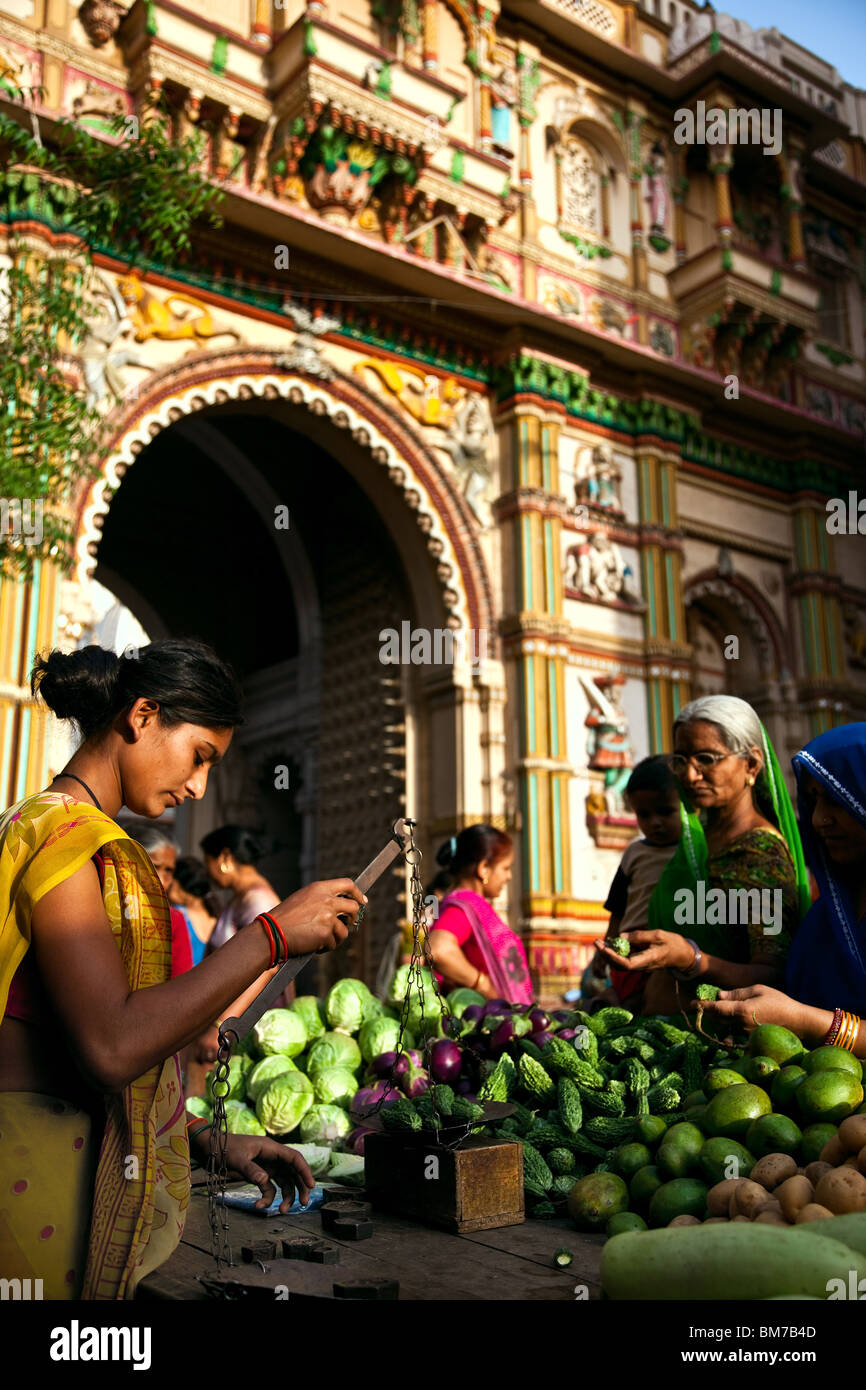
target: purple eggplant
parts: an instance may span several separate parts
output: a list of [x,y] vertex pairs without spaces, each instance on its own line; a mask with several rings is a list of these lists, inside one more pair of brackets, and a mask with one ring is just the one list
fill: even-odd
[[573,1017],[573,1010],[558,1009],[553,1011],[552,1018],[558,1023],[568,1025]]
[[490,1042],[491,1048],[495,1051],[500,1050],[513,1041],[516,1035],[514,1021],[512,1018],[506,1018],[501,1021],[492,1034],[490,1038]]
[[409,1070],[400,1078],[400,1087],[404,1095],[410,1099],[415,1099],[421,1096],[430,1088],[430,1078],[427,1072],[414,1066],[410,1066]]
[[473,1087],[473,1082],[468,1078],[461,1078],[456,1083],[454,1087],[455,1092],[460,1095],[465,1095],[471,1092]]
[[460,1048],[453,1042],[449,1040],[440,1040],[432,1045],[430,1057],[430,1075],[435,1082],[453,1085],[454,1080],[460,1076],[463,1060]]
[[485,1016],[507,1013],[511,1011],[511,1006],[508,1001],[499,998],[488,1001],[483,1010]]
[[532,1032],[541,1031],[548,1029],[551,1021],[549,1015],[539,1008],[535,1008],[528,1014],[533,1026]]
[[557,1038],[567,1041],[571,1041],[576,1036],[577,1030],[573,1028],[562,1028],[556,1034]]
[[367,1135],[376,1131],[362,1126],[358,1126],[347,1136],[343,1142],[344,1151],[357,1156],[363,1156],[364,1152],[364,1145]]
[[353,1118],[362,1119],[375,1112],[381,1101],[384,1107],[390,1105],[400,1098],[400,1092],[389,1085],[388,1081],[382,1078],[372,1085],[359,1089],[352,1098],[350,1112]]
[[484,1017],[485,1011],[485,1006],[479,1005],[470,1005],[463,1011],[462,1020],[475,1024]]
[[544,1030],[538,1032],[534,1032],[529,1035],[529,1040],[542,1050],[547,1046],[554,1036],[550,1031]]

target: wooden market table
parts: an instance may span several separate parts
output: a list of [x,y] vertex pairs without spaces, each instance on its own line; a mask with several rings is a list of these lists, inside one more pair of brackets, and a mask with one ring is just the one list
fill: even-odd
[[[398,1279],[400,1300],[538,1300],[569,1301],[588,1296],[575,1288],[585,1285],[590,1299],[600,1298],[599,1269],[603,1237],[579,1234],[567,1217],[457,1235],[380,1212],[373,1212],[374,1234],[358,1243],[322,1231],[321,1211],[265,1218],[233,1208],[229,1213],[230,1235],[236,1268],[222,1271],[222,1279],[238,1279],[266,1290],[283,1284],[290,1293],[332,1297],[334,1281],[358,1278]],[[167,1262],[140,1283],[137,1298],[151,1300],[210,1300],[198,1277],[214,1278],[217,1270],[212,1255],[203,1175],[196,1174],[183,1239]],[[240,1246],[258,1240],[310,1234],[339,1249],[339,1263],[324,1265],[282,1258],[266,1262],[266,1271],[241,1261]],[[564,1246],[575,1256],[570,1266],[562,1270],[553,1264],[554,1251]],[[349,1187],[340,1192],[352,1197]]]

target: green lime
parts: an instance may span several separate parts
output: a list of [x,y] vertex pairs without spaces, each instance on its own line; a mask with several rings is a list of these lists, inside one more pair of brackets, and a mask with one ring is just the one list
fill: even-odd
[[773,1075],[770,1086],[770,1094],[774,1107],[778,1110],[784,1110],[794,1103],[796,1091],[807,1074],[802,1066],[786,1065],[777,1073]]
[[836,1071],[846,1071],[862,1084],[863,1080],[863,1070],[860,1060],[841,1047],[822,1046],[809,1053],[803,1064],[810,1077],[819,1072]]
[[765,1083],[772,1075],[780,1070],[779,1063],[770,1057],[762,1056],[751,1056],[748,1060],[747,1066],[744,1073],[748,1081],[761,1085],[765,1085],[765,1089],[770,1089]]
[[692,1215],[702,1220],[706,1213],[707,1188],[704,1182],[694,1178],[685,1177],[672,1180],[662,1185],[651,1198],[649,1213],[649,1225],[655,1228],[667,1226],[677,1215]]
[[635,1125],[636,1134],[638,1139],[645,1144],[654,1145],[664,1136],[667,1130],[667,1124],[662,1117],[655,1115],[648,1115],[637,1118]]
[[779,1025],[765,1024],[755,1028],[750,1036],[748,1049],[751,1057],[770,1057],[781,1067],[802,1053],[803,1049],[802,1041],[791,1031]]
[[693,1105],[685,1112],[688,1116],[689,1121],[695,1125],[703,1131],[704,1129],[704,1119],[707,1108],[707,1104]]
[[678,1122],[670,1127],[657,1151],[655,1161],[661,1176],[667,1180],[686,1177],[696,1168],[699,1155],[704,1143],[704,1137],[700,1129],[690,1122]]
[[712,1186],[728,1178],[748,1177],[756,1161],[750,1150],[732,1138],[716,1137],[707,1140],[700,1151],[698,1166],[701,1176]]
[[841,1070],[819,1070],[810,1074],[797,1089],[796,1100],[798,1108],[808,1122],[838,1123],[854,1112],[864,1099],[863,1083],[849,1071]]
[[655,1191],[662,1186],[663,1182],[656,1165],[647,1165],[634,1174],[629,1185],[631,1200],[634,1205],[642,1208],[647,1206]]
[[599,1231],[604,1228],[611,1217],[628,1209],[629,1201],[629,1192],[626,1184],[620,1176],[612,1172],[590,1174],[576,1182],[567,1199],[568,1212],[578,1229],[590,1231]]
[[652,1162],[652,1155],[650,1149],[644,1144],[632,1142],[617,1148],[608,1160],[611,1170],[628,1180],[642,1168]]
[[706,1104],[709,1098],[707,1094],[702,1090],[697,1090],[690,1093],[686,1097],[682,1108],[687,1111],[697,1106],[702,1106]]
[[837,1125],[829,1123],[816,1123],[808,1126],[803,1130],[801,1144],[801,1155],[803,1166],[818,1160],[825,1145],[837,1135]]
[[711,1099],[714,1095],[723,1089],[742,1084],[743,1075],[729,1067],[709,1069],[704,1078],[703,1085],[704,1094]]
[[616,1214],[608,1222],[606,1228],[606,1236],[611,1237],[626,1232],[647,1230],[647,1224],[639,1214],[629,1211]]
[[746,1145],[758,1158],[777,1153],[792,1155],[798,1152],[802,1141],[802,1132],[795,1122],[782,1114],[768,1114],[758,1118],[750,1124],[745,1136]]
[[762,1088],[752,1084],[743,1083],[726,1087],[713,1096],[703,1117],[704,1127],[709,1136],[717,1136],[743,1138],[750,1123],[761,1115],[769,1114],[772,1109],[770,1098]]

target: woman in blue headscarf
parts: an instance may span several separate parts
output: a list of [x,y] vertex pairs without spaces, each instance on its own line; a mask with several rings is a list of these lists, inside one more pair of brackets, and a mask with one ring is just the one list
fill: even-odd
[[821,892],[802,922],[791,947],[786,970],[786,993],[760,985],[723,992],[716,1004],[705,1005],[705,1012],[736,1019],[748,1028],[765,1023],[777,1023],[789,1027],[811,1046],[827,1043],[843,1046],[858,1056],[866,1055],[866,800],[866,722],[843,725],[812,740],[792,759],[797,782],[800,829],[805,855]]

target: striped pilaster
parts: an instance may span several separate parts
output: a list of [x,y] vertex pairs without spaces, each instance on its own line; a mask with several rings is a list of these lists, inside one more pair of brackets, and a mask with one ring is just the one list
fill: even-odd
[[793,532],[796,571],[792,587],[792,598],[798,618],[802,653],[803,679],[801,683],[804,705],[808,712],[812,736],[816,736],[849,717],[846,709],[835,710],[834,688],[846,681],[841,603],[838,582],[834,570],[833,537],[827,532],[827,510],[811,500],[794,511]]
[[682,584],[682,555],[678,544],[671,542],[678,527],[676,488],[677,457],[653,447],[645,447],[637,451],[638,497],[641,528],[640,557],[644,597],[646,602],[645,637],[648,658],[647,693],[650,746],[653,753],[669,751],[673,719],[689,697],[688,672],[681,666],[688,646]]

